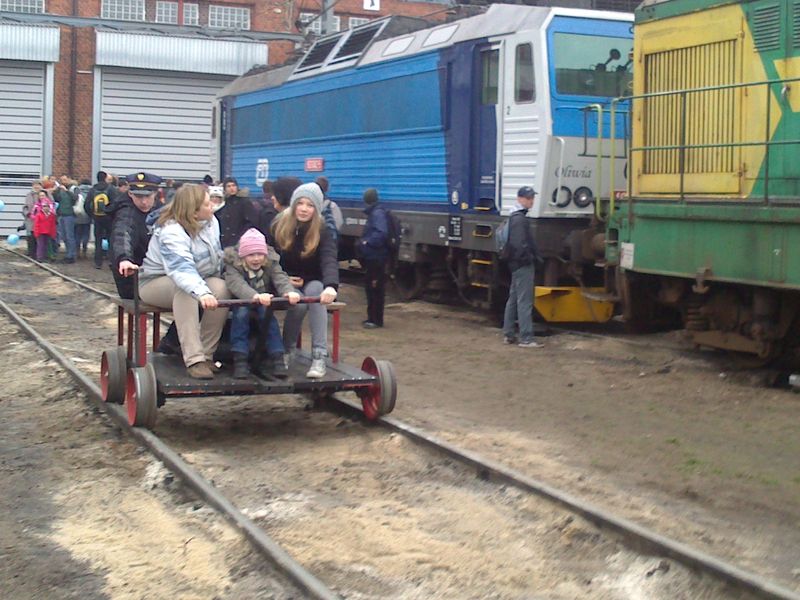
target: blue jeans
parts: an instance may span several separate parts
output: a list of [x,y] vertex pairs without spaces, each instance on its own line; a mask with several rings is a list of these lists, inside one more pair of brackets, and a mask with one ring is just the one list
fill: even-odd
[[77,249],[81,249],[84,254],[86,253],[90,236],[91,223],[76,223],[75,228],[75,236]]
[[[327,345],[327,308],[320,304],[297,304],[289,308],[284,322],[283,340],[287,352],[294,350],[302,327],[302,323],[307,313],[309,314],[309,322],[311,333],[312,358],[323,358],[328,356]],[[297,290],[302,296],[318,296],[322,293],[324,286],[321,281],[313,280],[305,283],[304,287]]]
[[530,265],[521,267],[512,272],[511,284],[504,314],[503,332],[506,337],[514,338],[516,333],[515,325],[518,321],[520,342],[530,342],[534,340],[534,336],[532,316],[535,266]]
[[[255,310],[258,314],[258,319],[263,320],[267,309],[263,306],[252,307],[248,306],[241,306],[231,309],[231,321],[230,338],[232,352],[249,355],[250,311]],[[270,315],[265,345],[265,349],[268,356],[281,355],[285,352],[278,322],[274,315]]]
[[58,222],[58,228],[61,240],[65,242],[67,259],[76,259],[77,249],[75,231],[75,216],[60,216]]

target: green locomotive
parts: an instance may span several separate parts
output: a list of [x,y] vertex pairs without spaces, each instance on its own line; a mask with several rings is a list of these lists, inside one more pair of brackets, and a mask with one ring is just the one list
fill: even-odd
[[607,285],[620,301],[625,320],[632,325],[651,325],[667,315],[680,316],[691,340],[698,345],[744,353],[765,361],[796,351],[800,329],[800,10],[799,0],[645,0],[636,12],[633,49],[634,73],[629,115],[631,136],[624,144],[628,162],[627,193],[610,198],[604,239]]

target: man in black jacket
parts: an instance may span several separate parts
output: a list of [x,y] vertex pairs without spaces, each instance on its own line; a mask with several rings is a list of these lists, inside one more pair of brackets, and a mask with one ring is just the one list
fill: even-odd
[[[503,329],[505,344],[517,343],[520,348],[540,348],[542,344],[535,342],[532,318],[534,287],[535,264],[539,258],[537,247],[531,233],[527,213],[532,208],[536,192],[531,186],[523,186],[518,192],[515,207],[509,218],[508,244],[508,260],[511,273],[511,283],[508,300],[505,309]],[[519,326],[519,340],[516,336],[517,322]]]
[[234,246],[245,231],[251,228],[257,228],[259,224],[258,212],[249,197],[249,189],[240,189],[235,178],[229,177],[224,180],[224,202],[214,213],[219,222],[221,243],[223,248]]
[[126,195],[119,194],[111,205],[107,208],[107,212],[112,220],[109,253],[109,263],[120,298],[132,299],[134,295],[132,275],[142,263],[149,244],[150,232],[146,224],[146,218],[153,208],[161,178],[150,173],[140,172],[127,177],[129,188]]

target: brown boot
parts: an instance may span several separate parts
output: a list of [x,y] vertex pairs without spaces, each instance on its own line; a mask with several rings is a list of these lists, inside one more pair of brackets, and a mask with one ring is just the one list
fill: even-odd
[[202,380],[206,380],[213,379],[214,375],[212,371],[206,362],[199,362],[187,367],[188,374],[193,378]]

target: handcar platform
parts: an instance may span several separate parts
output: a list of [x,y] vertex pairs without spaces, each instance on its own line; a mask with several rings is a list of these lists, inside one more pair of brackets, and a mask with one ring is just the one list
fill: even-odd
[[265,378],[252,374],[246,379],[236,379],[232,377],[232,370],[227,366],[215,374],[212,380],[195,380],[187,377],[186,369],[181,358],[177,356],[152,353],[148,354],[148,360],[155,370],[158,394],[167,398],[186,396],[193,397],[256,394],[306,393],[316,391],[331,392],[352,389],[375,382],[377,378],[359,369],[340,362],[327,361],[327,371],[324,377],[317,379],[310,379],[305,376],[312,359],[308,353],[297,350],[289,367],[289,376],[284,379],[271,377]]
[[[332,341],[331,356],[326,360],[327,372],[322,378],[314,379],[306,377],[312,358],[300,348],[300,339],[291,361],[287,378],[262,377],[252,373],[248,379],[233,379],[231,365],[223,366],[211,380],[194,379],[189,375],[181,357],[154,352],[159,343],[160,315],[171,310],[142,303],[138,298],[138,274],[134,274],[135,300],[117,299],[117,346],[104,351],[101,358],[101,388],[105,402],[125,404],[130,425],[151,428],[155,425],[157,409],[169,398],[245,395],[309,393],[329,394],[344,391],[354,391],[360,399],[366,419],[373,420],[394,410],[397,392],[396,376],[390,362],[366,357],[359,368],[342,363],[339,359],[340,329],[340,311],[346,304],[338,302],[325,305],[332,318]],[[286,298],[273,298],[272,310],[287,310],[290,306]],[[249,300],[219,300],[219,307],[251,305]],[[319,297],[304,297],[299,301],[306,304],[319,303]],[[151,348],[148,352],[148,320],[151,324]]]

